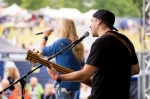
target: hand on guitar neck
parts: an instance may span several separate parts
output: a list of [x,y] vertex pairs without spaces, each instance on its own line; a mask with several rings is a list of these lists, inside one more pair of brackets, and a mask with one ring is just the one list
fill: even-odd
[[[67,74],[75,71],[72,70],[61,66],[60,66],[56,64],[43,59],[39,57],[38,53],[36,52],[32,52],[34,51],[29,50],[27,53],[26,61],[27,60],[30,62],[35,63],[39,63],[43,65],[43,66],[50,67],[50,64],[52,64],[55,69],[59,72],[63,74]],[[80,81],[80,82],[85,84],[89,86],[90,88],[92,85],[92,81],[91,83],[92,79],[91,78],[89,79],[84,81]]]

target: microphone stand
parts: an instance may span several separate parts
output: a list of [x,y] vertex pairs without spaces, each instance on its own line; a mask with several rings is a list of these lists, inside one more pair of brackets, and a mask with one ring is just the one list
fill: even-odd
[[[11,87],[15,84],[17,84],[19,81],[21,83],[22,89],[22,96],[21,94],[22,99],[24,99],[24,89],[27,77],[27,76],[39,68],[40,68],[44,65],[40,65],[38,66],[34,69],[30,71],[26,74],[25,74],[19,79],[13,83],[8,87],[1,91],[0,94],[1,94]],[[68,49],[74,48],[73,47],[84,39],[85,38],[81,38],[73,42],[64,48],[62,42],[61,44],[62,50],[61,50],[55,54],[49,57],[47,60],[48,61],[52,59],[63,52],[64,51]]]

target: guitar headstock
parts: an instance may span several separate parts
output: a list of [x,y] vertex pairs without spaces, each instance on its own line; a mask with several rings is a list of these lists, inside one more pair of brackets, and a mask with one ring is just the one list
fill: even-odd
[[30,62],[30,63],[34,68],[35,64],[36,63],[38,62],[38,59],[40,59],[39,55],[40,57],[39,51],[35,51],[35,49],[31,50],[33,51],[29,50],[28,50],[26,58],[26,60]]

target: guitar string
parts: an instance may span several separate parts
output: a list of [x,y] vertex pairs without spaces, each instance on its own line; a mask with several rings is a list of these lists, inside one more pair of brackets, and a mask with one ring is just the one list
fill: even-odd
[[[55,65],[55,68],[59,69],[59,72],[63,72],[63,74],[65,74],[67,73],[65,72],[70,73],[74,71],[68,69],[68,71],[67,68],[62,67],[62,66],[57,65],[54,63],[51,64]],[[45,61],[42,63],[47,63],[47,68],[49,66],[49,62],[43,59],[40,59],[40,60]],[[90,84],[91,87],[91,81],[93,80],[89,79],[88,81]],[[39,60],[39,59],[38,57],[37,60],[38,62]],[[31,58],[33,58],[32,55]],[[66,72],[65,69],[66,69],[67,70]],[[87,81],[87,80],[86,79],[86,81]],[[82,82],[83,82],[83,81],[82,80]],[[84,80],[84,82],[85,82],[85,81]]]
[[[56,64],[52,63],[54,67],[54,68],[58,69],[58,71],[63,73],[63,74],[71,73],[71,71],[66,71],[61,67],[57,66]],[[48,67],[50,63],[49,62],[45,60],[43,60],[39,59],[41,60],[37,59],[37,61],[41,61],[42,64],[46,64],[44,65]],[[89,81],[80,81],[85,83],[88,84],[88,86],[91,86],[91,80],[87,80]],[[43,62],[42,63],[42,61],[43,61]],[[66,69],[66,68],[65,67],[65,69]],[[63,69],[63,72],[62,71]]]
[[[59,70],[60,73],[62,69],[63,71],[63,67],[57,66],[56,64],[52,63],[54,66],[54,68],[60,69]],[[63,74],[71,73],[73,71],[67,71],[69,70],[65,71],[64,70]],[[88,85],[92,86],[91,85],[91,80],[87,81]],[[45,61],[47,64],[49,67],[49,62],[46,61],[47,60],[42,60],[40,61]],[[81,81],[84,82],[86,81]],[[65,69],[66,69],[66,68],[65,67]]]
[[[68,70],[65,68],[67,70],[66,72],[63,68],[65,67],[62,67],[58,65],[54,64],[56,63],[50,63],[52,64],[56,67],[53,67],[59,70],[59,72],[62,72],[64,74],[70,73],[74,71],[68,69]],[[36,58],[37,61],[41,61],[40,63],[44,64],[46,67],[49,67],[49,63],[50,65],[49,61],[47,61],[43,59],[41,59],[39,60],[37,57],[32,57],[32,54],[31,57],[32,58],[36,59],[34,58]],[[91,87],[91,79],[84,81],[80,81],[83,83],[87,83],[85,84]]]

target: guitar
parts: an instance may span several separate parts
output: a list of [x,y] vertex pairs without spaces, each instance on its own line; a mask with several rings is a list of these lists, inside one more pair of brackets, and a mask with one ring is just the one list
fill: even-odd
[[[59,72],[63,74],[65,74],[69,73],[74,72],[73,70],[63,67],[52,62],[50,62],[41,58],[40,58],[38,54],[30,50],[27,52],[26,60],[35,64],[35,63],[39,63],[47,67],[51,67],[50,66],[51,63],[55,69]],[[91,81],[92,81],[91,77],[90,79],[82,81],[80,81],[80,82],[85,84],[89,86],[90,87],[92,87]]]

